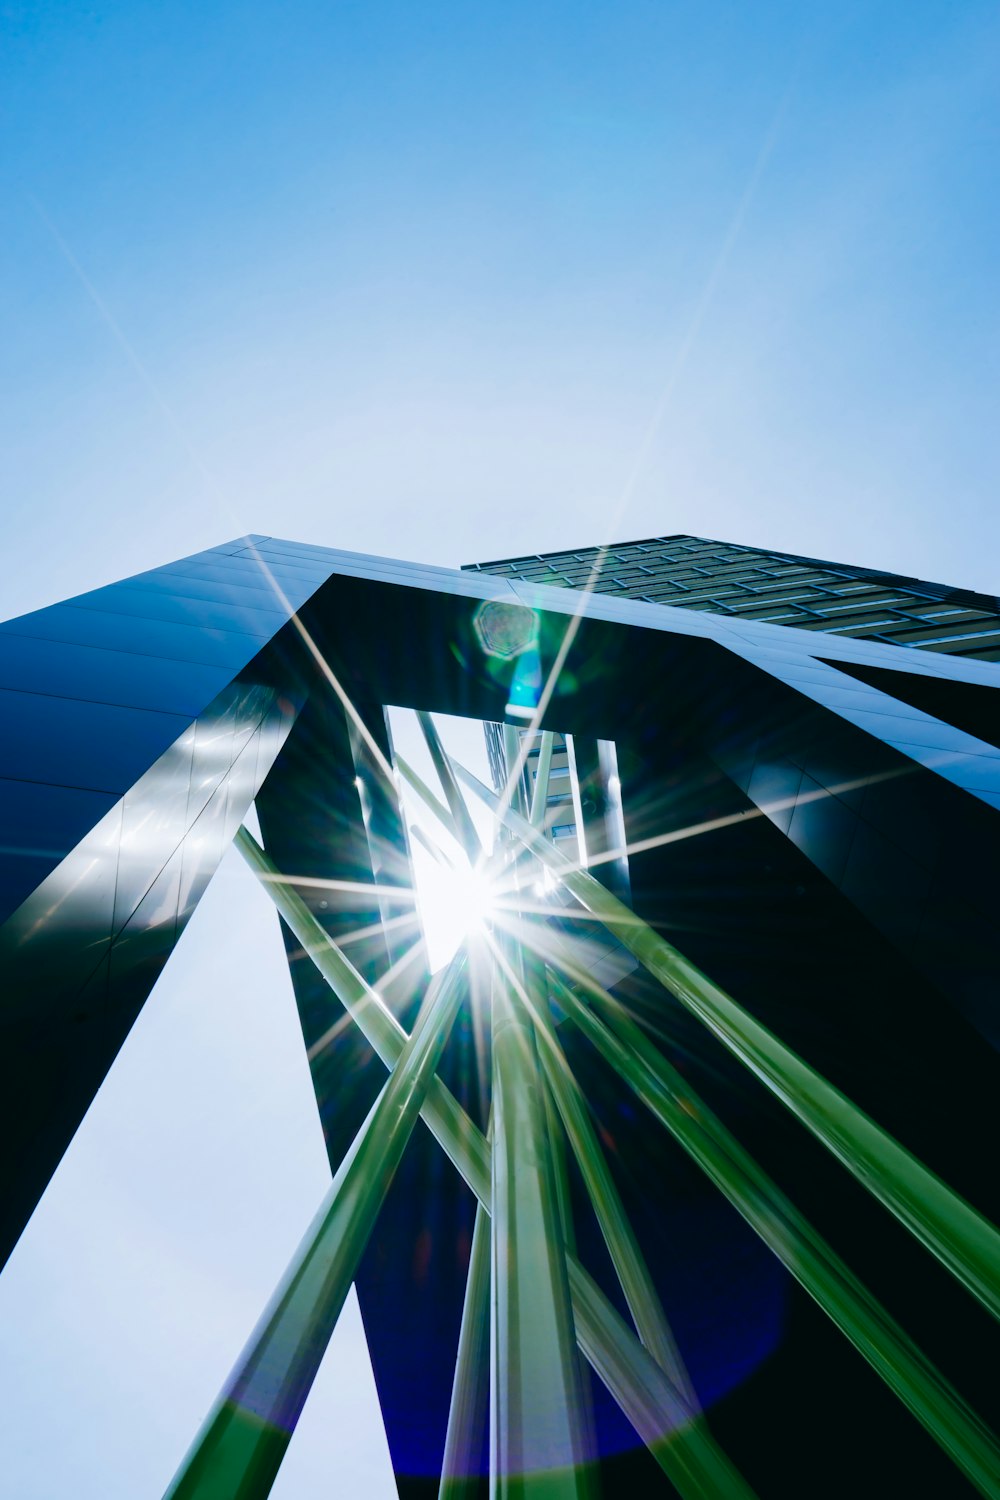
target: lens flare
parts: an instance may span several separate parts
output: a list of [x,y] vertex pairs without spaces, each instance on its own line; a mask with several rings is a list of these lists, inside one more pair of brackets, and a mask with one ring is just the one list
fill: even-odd
[[418,847],[414,852],[414,881],[431,971],[435,972],[448,963],[461,944],[482,933],[495,913],[497,895],[493,881],[485,871],[463,860],[450,863],[421,856]]

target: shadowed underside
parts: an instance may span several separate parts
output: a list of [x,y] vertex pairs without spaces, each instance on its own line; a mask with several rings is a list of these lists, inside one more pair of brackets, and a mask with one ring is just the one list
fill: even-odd
[[[995,823],[1000,822],[995,666],[759,623],[249,538],[20,619],[0,630],[0,686],[17,726],[0,767],[0,797],[7,797],[3,1132],[7,1246],[13,1244],[221,856],[234,837],[278,905],[334,1181],[326,1202],[170,1489],[171,1495],[266,1495],[351,1282],[357,1283],[394,1465],[403,1495],[685,1494],[998,1493],[994,1390],[998,1202],[990,1146],[997,1084]],[[488,884],[491,908],[451,967],[431,979],[415,909],[402,778],[436,811],[440,858]],[[550,836],[552,733],[569,737],[574,767],[599,767],[598,745],[614,745],[621,847],[612,847],[597,771],[575,791],[582,859]],[[438,740],[433,712],[497,723],[497,787],[481,787]],[[420,710],[439,784],[428,788],[392,750],[387,704]],[[480,848],[464,799],[473,795],[494,813],[494,850]],[[264,848],[239,824],[255,800]]]

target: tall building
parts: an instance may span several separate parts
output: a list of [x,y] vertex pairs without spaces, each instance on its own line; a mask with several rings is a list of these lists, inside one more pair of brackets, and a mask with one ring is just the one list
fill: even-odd
[[509,578],[595,592],[706,612],[992,661],[1000,660],[1000,598],[876,570],[677,534],[622,543],[466,565],[471,569]]
[[[448,570],[252,535],[0,625],[1,950],[6,978],[0,1070],[3,1254],[9,1253],[228,845],[235,841],[277,905],[335,1187],[266,1314],[166,1493],[190,1497],[267,1495],[352,1278],[357,1284],[400,1495],[614,1496],[1000,1494],[996,1391],[1000,1203],[994,1157],[998,1062],[1000,719],[997,600],[884,574],[681,537]],[[440,858],[485,899],[463,953],[433,977],[415,916],[404,780],[442,825]],[[459,715],[487,726],[494,788],[455,764],[430,714]],[[426,787],[392,745],[387,706],[418,711],[439,782]],[[492,856],[480,848],[466,797],[492,808],[498,836]],[[264,847],[240,825],[255,805]]]
[[[1000,598],[878,570],[762,550],[683,534],[464,565],[465,569],[526,582],[585,591],[716,614],[989,661],[1000,661]],[[604,808],[609,804],[608,776],[595,765],[583,765],[578,779],[572,753],[566,756],[565,815],[553,826],[551,837],[580,838],[585,858],[587,841],[603,841],[604,831],[592,816],[582,817],[578,791],[574,816],[570,819],[571,787],[589,789],[589,805]],[[494,749],[491,760],[495,778],[503,776],[502,763]],[[495,731],[487,730],[489,743],[496,743]]]

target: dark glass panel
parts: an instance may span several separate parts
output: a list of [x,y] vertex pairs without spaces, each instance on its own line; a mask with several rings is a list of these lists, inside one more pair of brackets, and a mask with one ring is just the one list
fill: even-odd
[[111,808],[116,800],[113,794],[23,781],[0,780],[0,850],[0,923],[19,906]]
[[245,564],[253,561],[258,567],[262,564],[277,574],[320,582],[329,577],[335,560],[338,564],[344,557],[357,556],[353,554],[342,554],[325,562],[318,559],[308,559],[284,553],[274,552],[265,547],[260,550],[259,554],[243,554],[231,561]]
[[122,832],[115,903],[114,928],[119,931],[129,920],[157,875],[178,849],[187,827],[192,763],[197,727],[192,724],[129,790],[124,799]]
[[231,604],[254,610],[286,612],[286,604],[281,593],[288,596],[294,609],[314,591],[313,585],[305,581],[280,586],[281,594],[258,573],[254,585],[247,586],[234,580],[226,581],[201,579],[173,572],[146,573],[129,581],[129,588],[173,597],[226,605]]
[[121,803],[115,802],[4,924],[0,937],[5,983],[3,1025],[12,1025],[24,1020],[40,1028],[58,1021],[60,1007],[106,955],[111,937],[121,822]]
[[791,841],[835,884],[839,884],[845,869],[857,827],[857,815],[842,801],[803,773],[788,831]]
[[912,941],[920,927],[931,877],[927,867],[906,857],[897,846],[878,833],[869,824],[859,820],[840,886],[844,893],[877,928],[894,943],[904,946]]
[[13,635],[102,647],[142,656],[240,668],[246,664],[271,637],[272,632],[238,633],[186,624],[133,617],[123,619],[120,613],[77,608],[71,605],[60,604],[0,623],[0,638]]
[[195,716],[231,678],[230,668],[204,665],[23,636],[0,636],[0,688]]
[[40,695],[0,690],[0,721],[9,728],[0,738],[0,776],[122,794],[185,729],[188,721],[183,716]]
[[769,818],[781,831],[787,833],[792,816],[793,806],[802,777],[801,767],[788,760],[777,758],[767,760],[757,759],[749,784],[748,796]]
[[203,627],[253,634],[262,633],[273,634],[288,618],[287,611],[275,609],[249,608],[235,604],[212,604],[207,601],[162,595],[130,584],[112,586],[79,596],[68,602],[78,609],[108,611],[122,615],[192,624]]
[[329,576],[330,567],[267,560],[263,561],[248,554],[238,557],[196,559],[159,568],[144,576],[175,576],[179,578],[193,578],[230,583],[272,592],[271,576],[299,581],[311,580],[319,584]]

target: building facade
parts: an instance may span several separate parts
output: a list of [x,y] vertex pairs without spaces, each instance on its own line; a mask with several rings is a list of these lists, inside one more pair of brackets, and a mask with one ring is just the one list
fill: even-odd
[[466,565],[471,569],[511,578],[714,613],[991,661],[1000,660],[1000,598],[875,570],[677,534],[629,542]]
[[[324,1214],[166,1492],[173,1496],[266,1495],[294,1428],[348,1284],[357,1284],[400,1495],[797,1495],[1000,1494],[996,1424],[997,1182],[1000,740],[998,601],[909,579],[678,536],[450,571],[253,535],[0,625],[2,954],[6,979],[0,1046],[4,1254],[9,1253],[221,858],[234,839],[275,896],[334,1182]],[[430,976],[419,931],[397,920],[413,901],[408,829],[387,706],[419,711],[440,783],[422,790],[471,876],[489,873],[499,893],[487,931],[443,977]],[[459,715],[487,725],[495,788],[453,765],[429,715]],[[473,793],[495,811],[498,855],[478,851],[463,798]],[[254,803],[264,846],[240,825]]]

